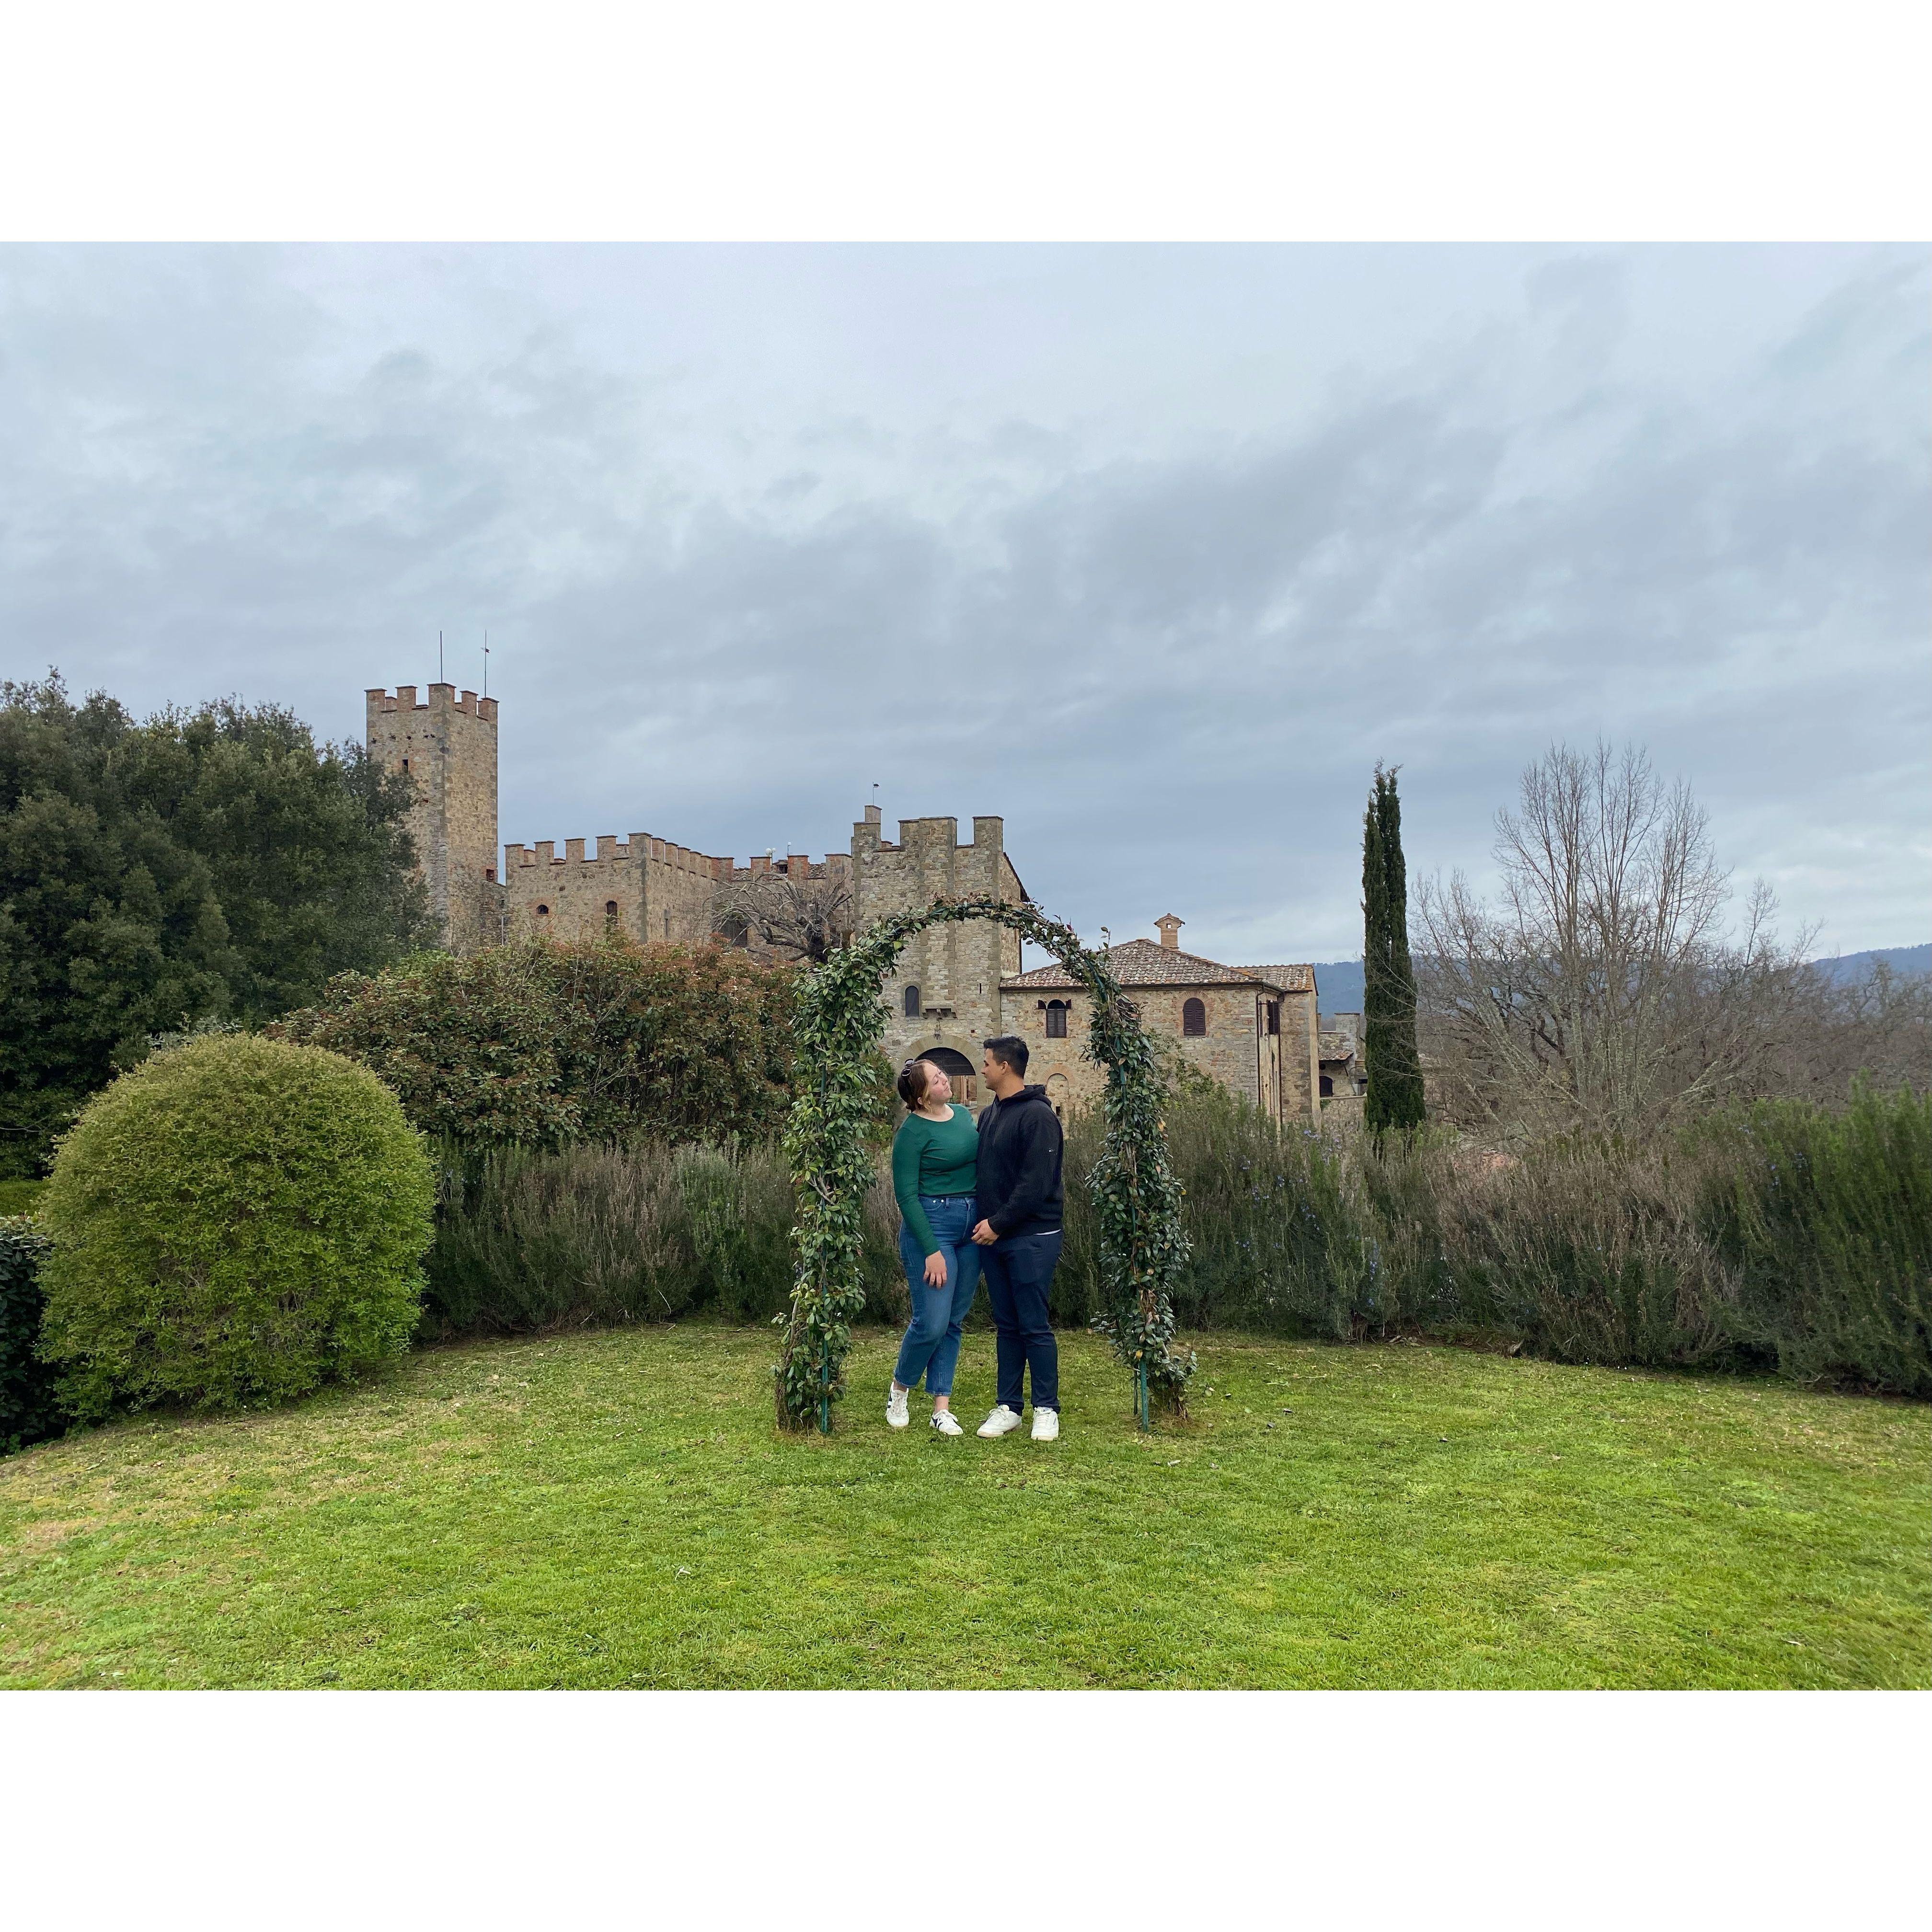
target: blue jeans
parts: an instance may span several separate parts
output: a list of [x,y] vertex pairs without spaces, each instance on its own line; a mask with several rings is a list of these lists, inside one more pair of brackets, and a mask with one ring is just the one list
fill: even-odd
[[969,1238],[974,1218],[971,1197],[921,1197],[920,1201],[946,1264],[945,1287],[936,1289],[928,1286],[924,1279],[925,1255],[903,1223],[899,1234],[899,1252],[908,1280],[913,1313],[898,1356],[893,1379],[902,1388],[914,1388],[923,1373],[929,1395],[950,1396],[964,1321],[972,1305],[980,1276],[980,1251]]
[[1048,1312],[1048,1294],[1064,1240],[1061,1229],[1033,1234],[1004,1238],[980,1252],[996,1333],[997,1402],[1018,1414],[1022,1408],[1024,1381],[1030,1372],[1034,1408],[1058,1411],[1057,1342]]

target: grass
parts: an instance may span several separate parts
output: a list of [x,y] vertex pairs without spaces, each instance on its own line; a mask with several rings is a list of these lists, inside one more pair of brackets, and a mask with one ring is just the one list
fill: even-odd
[[[1136,1437],[1118,1365],[1090,1336],[1062,1338],[1066,1432],[1058,1444],[935,1439],[922,1424],[890,1435],[880,1412],[895,1336],[861,1336],[849,1402],[830,1440],[782,1438],[770,1424],[769,1333],[692,1324],[441,1348],[408,1358],[380,1381],[268,1416],[148,1418],[42,1445],[0,1463],[0,1682],[17,1686],[1925,1686],[1932,1682],[1931,1411],[1773,1384],[1598,1370],[1424,1346],[1330,1347],[1216,1336],[1198,1338],[1198,1420],[1186,1429]],[[968,1334],[958,1400],[974,1421],[991,1399],[991,1336]]]

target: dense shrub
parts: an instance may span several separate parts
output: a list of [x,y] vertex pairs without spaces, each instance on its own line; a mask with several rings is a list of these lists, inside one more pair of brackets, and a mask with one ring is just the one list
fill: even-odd
[[[1359,1204],[1350,1199],[1340,1150],[1333,1143],[1299,1130],[1286,1132],[1198,1073],[1177,1068],[1166,1121],[1170,1158],[1184,1189],[1184,1216],[1191,1254],[1174,1294],[1177,1321],[1186,1328],[1245,1327],[1337,1339],[1349,1336],[1370,1262]],[[1070,1123],[1066,1172],[1068,1233],[1054,1295],[1057,1319],[1082,1321],[1098,1304],[1098,1245],[1086,1179],[1100,1145],[1100,1121],[1090,1112]]]
[[[1861,1095],[1840,1115],[1794,1105],[1726,1116],[1666,1148],[1577,1138],[1547,1142],[1519,1156],[1480,1153],[1442,1133],[1346,1142],[1270,1123],[1209,1081],[1180,1075],[1166,1122],[1192,1253],[1175,1296],[1184,1324],[1339,1340],[1406,1332],[1509,1347],[1568,1362],[1777,1371],[1932,1394],[1926,1285],[1932,1274],[1932,1106],[1909,1095]],[[716,1145],[570,1148],[555,1155],[448,1156],[425,1324],[435,1334],[512,1332],[592,1322],[668,1318],[700,1310],[745,1322],[780,1312],[790,1285],[790,1202],[781,1162],[761,1144]],[[1099,1306],[1095,1234],[1084,1178],[1099,1142],[1094,1121],[1077,1116],[1067,1136],[1067,1237],[1053,1298],[1058,1322],[1082,1325]],[[867,1205],[868,1319],[903,1320],[906,1300],[895,1250],[896,1212],[883,1179]]]
[[62,1368],[62,1394],[83,1418],[166,1401],[211,1408],[262,1405],[302,1395],[331,1378],[348,1378],[405,1346],[418,1317],[421,1258],[430,1238],[434,1180],[425,1149],[389,1092],[364,1068],[317,1048],[248,1036],[206,1037],[153,1057],[97,1096],[59,1144],[40,1210],[54,1248],[46,1264],[46,1354]]
[[[1184,1323],[1331,1339],[1405,1331],[1518,1345],[1556,1360],[1605,1364],[1772,1369],[1806,1379],[1824,1376],[1904,1393],[1932,1394],[1932,1104],[1904,1091],[1886,1097],[1862,1091],[1841,1114],[1792,1102],[1718,1117],[1668,1146],[1586,1139],[1553,1140],[1514,1156],[1483,1154],[1440,1135],[1342,1142],[1270,1123],[1208,1082],[1181,1078],[1167,1114],[1170,1151],[1183,1184],[1192,1259],[1175,1298]],[[1081,1179],[1094,1150],[1092,1123],[1076,1119],[1068,1135],[1068,1238],[1054,1301],[1058,1319],[1082,1320],[1094,1305],[1094,1232]]]
[[331,982],[322,1001],[271,1028],[278,1036],[328,1048],[369,1066],[398,1094],[410,1120],[427,1132],[472,1147],[554,1150],[578,1141],[609,1142],[644,1135],[673,1142],[774,1132],[789,1100],[791,974],[726,950],[638,944],[616,937],[590,942],[535,942],[492,948],[464,958],[424,954],[376,976],[344,975]]
[[1932,1099],[1902,1090],[1886,1096],[1861,1085],[1846,1111],[1836,1114],[1797,1102],[1768,1102],[1703,1130],[1699,1171],[1700,1222],[1738,1284],[1732,1334],[1795,1377],[1849,1377],[1920,1395],[1932,1395]]
[[[437,1234],[429,1260],[425,1330],[442,1336],[675,1318],[702,1309],[738,1322],[770,1318],[788,1307],[792,1279],[790,1185],[782,1158],[768,1144],[579,1146],[551,1154],[507,1150],[467,1156],[453,1145],[443,1148]],[[883,1180],[867,1203],[865,1266],[870,1318],[904,1319],[907,1302],[896,1253],[896,1210]]]
[[48,1244],[35,1223],[26,1217],[0,1218],[0,1454],[60,1433],[61,1418],[52,1372],[38,1353],[44,1298],[40,1275]]

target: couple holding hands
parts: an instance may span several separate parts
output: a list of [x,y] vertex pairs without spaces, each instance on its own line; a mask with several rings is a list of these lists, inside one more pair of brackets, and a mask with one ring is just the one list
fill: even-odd
[[994,1097],[975,1122],[966,1107],[952,1103],[948,1075],[929,1060],[911,1059],[902,1069],[896,1085],[909,1112],[894,1139],[891,1164],[912,1312],[897,1358],[886,1414],[892,1428],[908,1426],[908,1396],[922,1377],[934,1402],[932,1427],[946,1436],[964,1433],[950,1405],[964,1322],[983,1274],[996,1331],[997,1403],[976,1433],[994,1438],[1021,1427],[1028,1375],[1034,1404],[1032,1439],[1051,1442],[1059,1435],[1057,1345],[1048,1314],[1048,1295],[1063,1239],[1063,1130],[1042,1087],[1024,1083],[1029,1049],[1018,1036],[1004,1036],[986,1040],[981,1073]]

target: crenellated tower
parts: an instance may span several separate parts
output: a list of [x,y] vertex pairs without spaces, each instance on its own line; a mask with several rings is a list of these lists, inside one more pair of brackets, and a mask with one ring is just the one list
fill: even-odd
[[384,769],[407,776],[415,793],[408,825],[442,942],[452,952],[468,953],[502,937],[502,890],[497,880],[498,701],[440,682],[428,686],[427,703],[416,703],[416,687],[401,685],[392,695],[380,687],[367,691],[367,749]]

